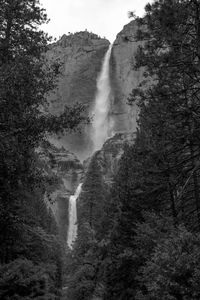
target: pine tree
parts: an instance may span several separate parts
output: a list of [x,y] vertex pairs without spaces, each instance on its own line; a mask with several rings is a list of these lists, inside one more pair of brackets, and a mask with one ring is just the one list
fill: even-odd
[[[145,74],[146,80],[142,83],[140,87],[134,90],[129,102],[136,101],[141,109],[140,116],[140,124],[143,124],[157,148],[159,142],[162,147],[161,153],[163,153],[162,163],[168,174],[171,198],[173,205],[175,219],[178,211],[182,211],[181,219],[187,218],[183,212],[188,205],[188,200],[184,197],[187,192],[187,199],[190,185],[190,199],[194,199],[193,204],[193,208],[189,210],[192,213],[191,218],[196,218],[196,224],[192,227],[199,228],[199,189],[198,174],[199,170],[198,165],[200,151],[199,146],[199,70],[198,66],[199,46],[199,27],[198,23],[199,15],[199,5],[198,1],[183,1],[185,2],[165,0],[167,1],[156,1],[151,5],[146,5],[146,17],[141,21],[142,27],[138,34],[138,38],[145,41],[144,46],[141,46],[137,56],[137,60],[136,67],[145,66]],[[148,85],[147,82],[150,77],[152,78]]]
[[[67,107],[63,114],[60,117],[48,115],[42,115],[41,108],[45,102],[46,96],[50,90],[55,87],[55,79],[56,73],[54,68],[48,65],[45,59],[44,51],[46,50],[49,39],[46,34],[38,29],[38,26],[48,21],[47,17],[43,9],[41,9],[37,0],[23,0],[5,1],[1,0],[0,19],[2,20],[0,30],[0,112],[0,137],[1,141],[0,152],[0,166],[1,170],[0,181],[1,188],[0,199],[3,206],[3,211],[15,215],[21,201],[18,196],[18,191],[33,188],[35,184],[41,182],[41,178],[36,165],[36,158],[34,151],[41,141],[45,137],[47,132],[55,132],[59,130],[70,130],[76,127],[83,118],[82,112],[84,107],[78,106],[71,108]],[[11,227],[15,228],[14,223]]]
[[[146,222],[142,224],[138,224],[137,241],[137,250],[140,256],[142,253],[145,262],[138,272],[138,278],[140,282],[136,297],[137,300],[142,299],[198,299],[200,294],[199,285],[198,283],[200,274],[199,255],[200,241],[199,234],[194,234],[190,232],[183,226],[173,227],[172,222],[168,221],[164,218],[152,215],[152,220],[146,220]],[[148,254],[147,248],[151,252]]]
[[[1,171],[0,178],[0,240],[1,244],[0,257],[3,270],[15,268],[23,270],[26,263],[38,272],[42,275],[53,290],[53,300],[57,297],[61,282],[61,246],[57,243],[54,230],[49,229],[50,216],[46,210],[42,199],[45,189],[45,179],[38,166],[35,150],[47,136],[47,134],[74,130],[81,122],[87,120],[83,114],[84,107],[80,105],[65,108],[64,112],[59,116],[54,116],[48,113],[43,113],[43,106],[48,104],[46,100],[49,92],[56,87],[59,65],[47,61],[45,55],[50,38],[38,27],[48,21],[45,11],[41,8],[38,0],[0,0],[0,141],[0,167]],[[1,288],[10,288],[5,276]],[[16,291],[16,298],[20,297],[15,289],[9,299],[13,299]],[[51,254],[47,259],[45,252],[48,247]],[[39,204],[41,211],[36,215],[36,208]],[[38,284],[34,274],[32,283]],[[19,263],[15,260],[19,258],[25,261]],[[17,287],[17,282],[13,282],[13,289]],[[44,298],[49,296],[47,288]],[[25,292],[30,292],[30,297],[33,290],[29,289]],[[8,290],[2,298],[6,299]],[[36,268],[35,263],[43,266]],[[49,272],[48,264],[52,265]],[[29,295],[25,294],[27,300]],[[43,239],[44,244],[40,243]]]

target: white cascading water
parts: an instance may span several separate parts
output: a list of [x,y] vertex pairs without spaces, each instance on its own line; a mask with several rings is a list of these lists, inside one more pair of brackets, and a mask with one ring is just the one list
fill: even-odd
[[73,245],[73,243],[75,240],[77,236],[77,207],[76,203],[79,196],[81,192],[82,183],[80,183],[77,188],[74,195],[70,196],[69,201],[69,220],[68,235],[67,242],[68,246],[72,249]]
[[[101,148],[103,144],[109,136],[110,126],[111,122],[108,118],[108,115],[110,106],[111,86],[110,88],[109,63],[111,54],[112,46],[111,44],[108,50],[105,55],[103,62],[101,71],[97,79],[97,90],[94,107],[92,112],[93,118],[93,122],[92,139],[94,146],[94,151],[95,151]],[[67,243],[70,248],[73,249],[73,243],[77,236],[77,200],[81,192],[82,182],[77,188],[74,195],[70,196],[69,203],[69,223]]]
[[109,63],[112,49],[112,45],[110,45],[108,50],[105,55],[103,62],[101,71],[97,79],[97,92],[96,94],[94,107],[92,112],[93,118],[92,127],[93,125],[92,132],[92,139],[94,147],[93,150],[95,151],[100,149],[105,141],[109,137],[110,123],[108,116],[110,105],[111,88],[110,84]]

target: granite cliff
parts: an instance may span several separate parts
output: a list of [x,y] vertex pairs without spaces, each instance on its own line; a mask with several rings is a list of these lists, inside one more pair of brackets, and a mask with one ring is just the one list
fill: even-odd
[[[62,111],[65,105],[71,105],[77,102],[87,105],[86,114],[91,115],[96,92],[96,81],[102,65],[103,58],[109,46],[109,41],[87,31],[83,31],[73,34],[65,35],[57,42],[51,45],[47,53],[47,57],[54,61],[59,61],[61,65],[61,74],[57,90],[49,96],[50,108],[51,112],[58,114]],[[110,107],[109,116],[113,121],[113,134],[119,132],[128,132],[135,131],[136,127],[137,108],[135,106],[131,107],[127,105],[127,99],[133,88],[137,86],[142,79],[142,70],[137,71],[133,70],[134,56],[137,50],[139,44],[134,38],[137,28],[135,21],[133,21],[124,26],[123,30],[118,34],[113,44],[110,62],[110,77],[112,93],[110,99]],[[82,131],[74,134],[70,134],[63,136],[59,139],[55,136],[50,139],[56,145],[62,145],[67,149],[76,154],[82,161],[92,154],[92,144],[90,126],[82,126]]]
[[[98,74],[100,71],[103,58],[109,46],[109,41],[86,31],[82,31],[74,34],[64,35],[62,37],[59,41],[51,45],[47,54],[48,60],[58,61],[61,65],[61,75],[59,81],[57,90],[49,96],[50,107],[50,111],[57,115],[62,111],[65,105],[72,105],[77,102],[87,105],[86,113],[88,114],[92,107],[96,91],[96,81]],[[91,154],[92,144],[89,133],[89,129],[86,125],[81,132],[70,134],[63,136],[58,141],[57,137],[52,137],[52,142],[58,145],[63,145],[69,150],[78,155],[79,158],[83,159],[87,157],[90,152]]]
[[113,95],[111,105],[111,115],[113,116],[115,123],[115,132],[128,132],[136,130],[137,109],[136,105],[131,107],[127,105],[127,99],[131,92],[133,88],[138,86],[142,79],[142,69],[137,71],[133,70],[134,57],[140,43],[135,40],[135,36],[137,29],[136,21],[132,21],[124,26],[123,30],[118,34],[115,41],[113,45],[111,58],[110,65],[110,72],[111,84]]

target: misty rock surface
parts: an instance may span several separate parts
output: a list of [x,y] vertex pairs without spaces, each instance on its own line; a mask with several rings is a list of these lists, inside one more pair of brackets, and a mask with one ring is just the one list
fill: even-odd
[[[59,79],[58,89],[47,98],[51,104],[50,107],[50,111],[55,114],[58,114],[63,111],[65,105],[72,105],[78,102],[87,105],[86,113],[88,114],[92,107],[94,101],[96,90],[96,81],[101,68],[103,58],[109,46],[109,41],[101,38],[94,34],[85,31],[63,36],[57,43],[52,44],[47,54],[48,59],[56,62],[57,60],[61,65],[61,75]],[[92,142],[90,137],[89,128],[86,126],[82,128],[82,133],[71,134],[63,137],[59,140],[55,137],[51,139],[55,143],[63,145],[68,149],[78,155],[82,159],[86,158],[89,152],[91,154],[92,146]]]
[[45,142],[38,150],[40,166],[44,174],[53,179],[50,182],[46,184],[46,190],[45,201],[47,205],[52,211],[56,221],[57,222],[60,235],[65,242],[67,238],[68,222],[68,214],[69,198],[74,192],[83,175],[84,170],[82,165],[76,156],[72,153],[64,148],[60,148],[56,147],[48,142]]
[[[49,60],[57,61],[61,63],[61,75],[59,81],[58,89],[48,97],[51,103],[50,110],[55,114],[59,114],[63,109],[65,105],[72,105],[78,102],[87,105],[86,114],[92,116],[97,88],[97,79],[102,66],[103,59],[109,47],[109,41],[101,38],[94,34],[86,31],[82,31],[74,34],[65,35],[57,42],[51,45],[47,55]],[[113,133],[135,131],[136,127],[137,109],[136,105],[131,107],[127,105],[127,100],[133,88],[137,86],[142,81],[142,70],[137,71],[133,70],[134,56],[137,50],[139,43],[134,38],[137,28],[135,21],[133,21],[124,26],[123,30],[118,34],[113,44],[110,61],[110,81],[111,85],[110,108],[108,115],[113,121],[112,129]],[[91,135],[91,125],[82,126],[82,131],[75,134],[70,134],[63,136],[59,139],[55,136],[50,139],[56,145],[62,145],[67,149],[76,154],[82,161],[92,154],[93,147],[93,143]]]

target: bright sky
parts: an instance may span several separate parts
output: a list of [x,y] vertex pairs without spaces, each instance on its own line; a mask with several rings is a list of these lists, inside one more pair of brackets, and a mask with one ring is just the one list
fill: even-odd
[[54,37],[58,38],[64,34],[68,34],[68,32],[74,32],[87,30],[106,38],[113,42],[117,33],[121,31],[124,25],[131,21],[128,17],[128,11],[135,11],[136,15],[142,16],[144,12],[144,6],[150,1],[146,0],[40,0],[40,2],[44,8],[46,8],[48,16],[51,20],[48,25],[46,25],[42,28]]

